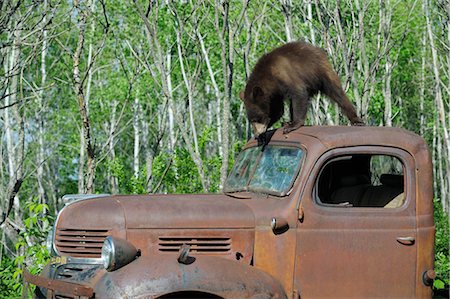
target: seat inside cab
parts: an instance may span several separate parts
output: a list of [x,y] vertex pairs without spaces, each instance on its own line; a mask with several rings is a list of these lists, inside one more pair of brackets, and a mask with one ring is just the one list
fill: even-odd
[[382,155],[356,154],[335,158],[326,163],[319,176],[316,187],[316,193],[318,204],[331,205],[345,207],[365,207],[396,208],[402,206],[404,201],[404,183],[403,166],[400,160],[394,156]]

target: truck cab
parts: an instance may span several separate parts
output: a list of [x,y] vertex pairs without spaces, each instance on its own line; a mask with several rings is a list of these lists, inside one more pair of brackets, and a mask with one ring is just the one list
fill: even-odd
[[25,281],[37,285],[38,296],[54,298],[243,298],[432,298],[434,231],[431,159],[426,144],[422,138],[403,129],[375,127],[306,126],[284,135],[281,130],[268,131],[263,138],[250,140],[239,154],[229,175],[222,194],[82,196],[71,201],[59,212],[52,235],[52,249],[54,257],[38,277],[25,272]]

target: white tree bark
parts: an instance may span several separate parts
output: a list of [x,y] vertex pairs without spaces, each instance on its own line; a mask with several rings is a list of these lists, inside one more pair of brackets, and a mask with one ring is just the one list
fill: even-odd
[[[215,16],[214,25],[216,29],[221,47],[221,55],[223,79],[225,83],[225,90],[223,99],[222,112],[222,153],[223,151],[219,188],[222,190],[228,174],[230,141],[230,104],[232,97],[232,91],[234,71],[234,51],[235,35],[240,29],[240,24],[234,24],[233,29],[231,26],[229,15],[230,4],[228,0],[223,1],[215,0]],[[238,20],[242,21],[248,5],[248,0],[244,0],[243,5],[244,7]]]
[[386,126],[391,127],[392,125],[392,106],[391,85],[391,67],[392,67],[389,54],[388,54],[386,58],[385,69],[386,74],[385,72],[384,84],[383,93],[385,106],[384,113],[384,122]]
[[140,115],[141,111],[140,107],[139,98],[136,94],[133,106],[133,124],[134,138],[134,142],[133,163],[134,177],[137,178],[139,177],[139,161],[140,141],[140,129],[139,125],[140,121]]
[[[44,14],[42,22],[44,25],[42,29],[42,37],[41,60],[41,80],[40,89],[38,93],[38,103],[39,109],[37,112],[38,134],[38,146],[39,146],[37,154],[37,172],[38,190],[39,200],[42,204],[46,204],[47,202],[44,185],[44,157],[45,143],[44,145],[45,127],[44,123],[45,121],[44,117],[46,114],[46,106],[44,103],[44,92],[46,81],[47,74],[46,67],[46,60],[48,43],[47,39],[48,33],[45,25],[47,22],[47,16],[46,12],[47,8],[47,0],[44,0]],[[44,216],[47,212],[44,207],[43,212]]]
[[[4,110],[5,133],[8,158],[9,183],[10,189],[20,180],[22,180],[23,154],[23,140],[24,134],[23,129],[23,121],[18,110],[18,104],[16,104]],[[9,85],[7,89],[7,95],[5,98],[5,106],[16,103],[18,100],[18,88],[19,72],[20,44],[21,42],[20,29],[17,24],[10,36],[12,43],[9,55],[7,62],[6,73],[10,77],[9,81]],[[13,207],[15,219],[20,219],[20,202],[16,191],[13,201]],[[19,135],[17,139],[12,136],[15,134]],[[14,141],[15,138],[17,142]]]
[[[108,149],[109,154],[109,158],[111,162],[115,161],[116,158],[115,153],[115,140],[117,123],[116,116],[117,108],[118,104],[117,100],[113,99],[111,103],[111,108],[109,134],[109,151]],[[119,184],[118,179],[116,175],[110,171],[110,183],[111,193],[114,194],[118,194],[119,192]]]
[[[87,10],[80,9],[78,1],[74,1],[74,7],[77,8],[79,17],[78,30],[78,37],[77,46],[73,58],[73,68],[74,88],[84,129],[82,131],[85,144],[85,148],[87,155],[87,168],[86,172],[87,178],[85,187],[82,191],[82,193],[93,193],[93,187],[95,172],[95,158],[93,145],[91,135],[91,130],[87,104],[83,83],[82,75],[80,72],[80,62],[83,50],[84,49],[86,24],[89,13]],[[82,164],[81,160],[82,154],[80,151],[80,164]]]
[[[174,111],[171,104],[168,107],[168,113],[169,135],[169,150],[172,154],[175,149],[175,134],[174,115]],[[166,65],[166,76],[165,80],[167,83],[167,87],[168,97],[171,98],[173,97],[172,90],[173,90],[171,76],[171,55],[169,52],[166,56],[167,60]]]
[[[443,169],[445,168],[443,161],[444,157],[442,149],[443,145],[442,142],[442,138],[441,134],[437,133],[437,139],[436,143],[437,149],[437,160],[434,162],[437,162],[437,166],[436,164],[437,169],[436,176],[438,177],[438,181],[440,182],[439,186],[441,198],[441,203],[445,211],[446,210],[447,210],[445,202],[445,197],[446,199],[447,194],[445,186],[445,182],[444,173]],[[436,122],[438,126],[440,126],[438,118]],[[447,175],[448,177],[448,172]]]
[[286,42],[290,42],[294,40],[293,28],[292,23],[292,0],[280,0],[281,2],[282,10],[284,18],[285,29],[286,37]]
[[85,147],[86,149],[85,142],[85,138],[84,127],[83,124],[80,128],[80,141],[79,150],[78,171],[78,193],[81,194],[85,193]]
[[215,78],[215,75],[211,65],[208,52],[205,47],[204,40],[199,31],[197,29],[197,37],[200,44],[202,53],[208,70],[208,72],[213,88],[216,99],[216,119],[217,141],[219,145],[219,155],[223,158],[223,149],[221,145],[222,143],[222,135],[221,112],[221,93]]
[[[425,83],[426,61],[426,55],[427,51],[426,40],[426,33],[425,31],[422,35],[422,42],[421,55],[422,59],[421,63],[421,67],[420,72],[421,70],[420,79],[419,96],[420,102],[419,106],[420,122],[420,135],[424,137],[425,127],[425,113],[424,109],[425,101]],[[433,141],[434,143],[434,139],[433,137]]]
[[[186,89],[188,100],[188,107],[190,126],[192,137],[194,144],[194,148],[196,155],[200,155],[198,144],[198,140],[196,127],[194,119],[193,108],[193,92],[192,88],[193,78],[188,78],[188,75],[185,69],[184,56],[182,49],[182,39],[181,37],[183,29],[181,20],[178,18],[178,23],[180,25],[176,29],[177,43],[177,48],[178,58],[183,79]],[[175,15],[177,18],[177,14],[175,10]]]

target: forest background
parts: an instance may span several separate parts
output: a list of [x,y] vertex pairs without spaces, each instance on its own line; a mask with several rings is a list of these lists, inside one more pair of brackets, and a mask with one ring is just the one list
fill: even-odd
[[[435,218],[438,228],[436,239],[436,268],[439,275],[434,287],[441,288],[449,282],[449,270],[450,138],[450,4],[448,0],[397,1],[387,0],[296,1],[292,0],[269,1],[185,0],[174,1],[70,0],[0,0],[0,7],[0,254],[0,294],[1,298],[20,296],[22,290],[21,275],[24,264],[35,272],[49,259],[45,247],[45,239],[58,211],[63,206],[61,195],[76,193],[164,193],[219,192],[235,155],[251,135],[243,104],[238,97],[255,62],[261,55],[286,42],[301,39],[322,47],[341,78],[343,87],[367,125],[403,127],[424,137],[431,149],[434,167]],[[335,105],[319,95],[312,101],[308,116],[309,125],[347,125],[348,121],[339,112]]]

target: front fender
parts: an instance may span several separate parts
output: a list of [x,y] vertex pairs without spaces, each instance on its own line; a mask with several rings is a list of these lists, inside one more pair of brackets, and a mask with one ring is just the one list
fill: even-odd
[[195,257],[195,261],[188,265],[178,263],[176,255],[157,255],[155,256],[142,256],[126,266],[115,271],[106,273],[98,282],[95,287],[95,293],[97,298],[121,298],[158,297],[166,294],[193,291],[201,292],[227,298],[287,298],[281,284],[268,274],[251,266],[235,261],[213,256],[203,256]]

